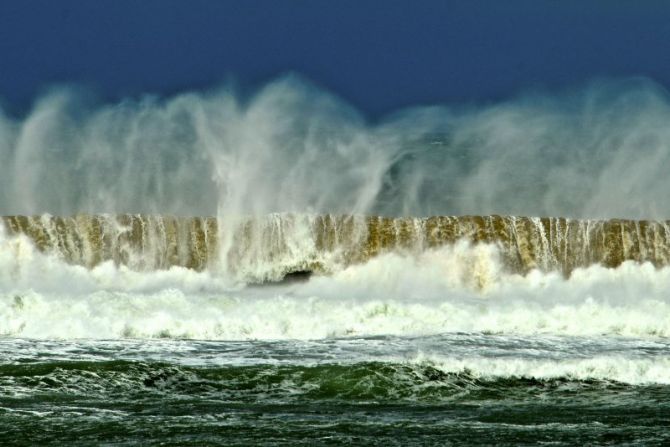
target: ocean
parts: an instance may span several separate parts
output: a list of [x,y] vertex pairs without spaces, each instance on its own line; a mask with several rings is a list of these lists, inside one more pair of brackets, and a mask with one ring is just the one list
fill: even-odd
[[[230,285],[194,261],[213,251],[204,244],[208,220],[133,216],[102,216],[7,218],[2,244],[1,425],[7,442],[17,444],[201,445],[223,443],[230,445],[362,444],[373,445],[478,444],[661,444],[670,441],[670,341],[670,303],[667,296],[670,268],[653,266],[668,256],[670,232],[666,223],[619,221],[573,222],[515,218],[444,218],[432,228],[430,220],[274,215],[240,224],[245,250],[231,257],[227,269],[240,270],[246,282]],[[584,253],[606,256],[598,265],[577,266]],[[498,243],[472,241],[497,237]],[[620,263],[612,268],[601,265],[606,261]],[[220,246],[213,235],[208,243]]]
[[656,85],[640,81],[597,85],[559,95],[530,95],[488,106],[416,108],[373,122],[329,93],[291,77],[271,83],[247,98],[226,90],[91,105],[66,89],[44,96],[25,117],[0,116],[0,274],[0,445],[669,445],[670,439],[670,185],[665,171],[670,164],[670,100]]

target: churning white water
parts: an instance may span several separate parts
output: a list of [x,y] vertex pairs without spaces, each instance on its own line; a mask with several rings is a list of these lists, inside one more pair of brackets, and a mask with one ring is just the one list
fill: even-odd
[[473,245],[465,242],[413,254],[387,253],[362,264],[349,266],[329,276],[317,276],[306,282],[285,285],[245,286],[226,282],[223,277],[179,267],[159,271],[139,272],[107,262],[90,269],[67,264],[56,257],[38,252],[25,237],[5,237],[0,243],[0,288],[3,304],[0,308],[0,334],[37,338],[66,338],[174,337],[202,339],[309,339],[390,334],[405,336],[460,332],[581,335],[670,336],[670,298],[666,292],[670,280],[670,268],[627,262],[614,269],[595,266],[575,270],[569,278],[558,273],[533,271],[525,275],[508,273],[502,267],[496,246],[483,244]]
[[[338,357],[328,351],[319,358],[345,364],[348,359],[422,365],[477,378],[496,377],[595,379],[634,384],[669,383],[666,336],[670,338],[670,269],[667,265],[670,180],[665,171],[670,163],[670,99],[660,87],[642,80],[593,84],[584,89],[556,96],[535,94],[484,107],[429,107],[410,109],[372,122],[338,99],[294,77],[286,77],[247,97],[226,89],[205,93],[186,93],[167,99],[148,97],[99,106],[63,89],[41,98],[24,118],[0,115],[0,215],[74,216],[68,222],[89,228],[75,237],[63,222],[49,216],[5,218],[0,237],[0,333],[5,347],[32,338],[34,343],[81,339],[121,346],[142,339],[161,339],[172,346],[197,340],[290,342],[300,364],[303,346],[336,340],[338,349],[355,339],[372,348],[376,337],[386,340],[380,354],[359,347]],[[471,215],[468,232],[444,236],[440,243],[428,243],[438,232],[425,231],[410,249],[402,249],[408,230],[398,223],[396,239],[368,224],[367,234],[350,235],[349,245],[310,233],[310,225],[288,225],[289,220],[273,212],[298,216],[398,216]],[[151,218],[122,216],[130,223],[115,227],[123,212],[197,217],[199,230],[156,217],[163,239],[143,237]],[[597,232],[589,222],[529,218],[517,226],[513,217],[485,217],[490,214],[644,220],[598,224],[607,231]],[[252,284],[304,269],[316,272],[307,282]],[[278,223],[265,233],[252,225],[268,214]],[[510,252],[518,258],[519,272],[509,268]],[[416,348],[399,354],[393,347],[405,343]],[[22,221],[42,224],[8,231]],[[447,344],[424,346],[432,336]],[[501,338],[506,349],[488,352]],[[207,232],[208,224],[216,218],[215,236]],[[413,220],[424,231],[429,220]],[[578,253],[580,262],[572,262],[568,253]]]

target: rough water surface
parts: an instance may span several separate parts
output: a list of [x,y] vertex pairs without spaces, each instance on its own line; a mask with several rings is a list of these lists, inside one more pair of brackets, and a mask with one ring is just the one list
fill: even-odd
[[0,110],[0,228],[0,445],[286,445],[670,445],[670,176],[670,97],[661,86],[641,79],[601,82],[553,96],[537,92],[493,104],[416,107],[374,119],[296,76],[287,76],[243,96],[230,89],[125,99],[114,104],[100,104],[69,89],[54,89],[19,118]]
[[[513,217],[467,217],[403,218],[272,215],[255,220],[240,220],[224,261],[216,219],[145,216],[79,216],[64,218],[46,215],[37,217],[7,217],[0,241],[0,423],[4,445],[204,445],[414,445],[441,444],[554,445],[599,444],[662,445],[670,441],[670,306],[667,232],[665,222],[627,221],[584,221]],[[266,282],[303,269],[315,272],[299,281]]]

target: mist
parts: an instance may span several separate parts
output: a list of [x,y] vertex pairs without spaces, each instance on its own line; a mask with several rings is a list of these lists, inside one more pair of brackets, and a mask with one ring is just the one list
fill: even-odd
[[275,212],[379,214],[394,216],[493,214],[587,218],[670,218],[670,176],[670,98],[664,89],[648,79],[596,81],[582,87],[558,92],[530,92],[498,103],[479,105],[439,105],[411,108],[374,120],[336,96],[293,74],[268,83],[252,95],[240,95],[227,86],[212,91],[184,93],[168,98],[147,96],[111,104],[97,103],[79,89],[58,88],[38,99],[26,117],[17,118],[0,111],[0,214],[152,213],[201,216],[257,215]]

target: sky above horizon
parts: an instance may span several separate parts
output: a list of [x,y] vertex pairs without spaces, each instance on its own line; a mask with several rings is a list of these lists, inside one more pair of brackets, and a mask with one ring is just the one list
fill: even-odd
[[511,0],[504,2],[476,0],[443,1],[295,0],[214,1],[210,0],[117,0],[113,2],[74,0],[19,0],[0,3],[0,102],[6,110],[25,110],[47,87],[64,84],[85,85],[107,100],[149,93],[163,95],[218,86],[231,80],[243,88],[254,88],[284,73],[294,72],[331,91],[371,116],[411,105],[494,101],[530,89],[558,89],[579,85],[596,78],[645,76],[668,88],[670,82],[670,2],[599,0]]

